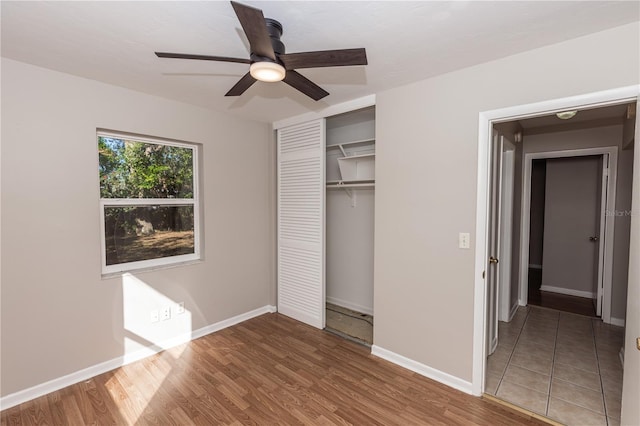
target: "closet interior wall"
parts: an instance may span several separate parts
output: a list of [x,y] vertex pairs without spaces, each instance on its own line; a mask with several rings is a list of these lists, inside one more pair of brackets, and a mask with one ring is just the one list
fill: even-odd
[[[338,159],[344,157],[343,152],[333,145],[345,143],[343,148],[347,156],[370,154],[375,153],[375,108],[372,107],[326,118],[326,179],[327,183],[326,200],[326,290],[327,302],[368,314],[373,315],[373,266],[374,244],[374,193],[373,180],[369,180],[369,186],[340,188],[333,187],[332,183],[344,180],[339,170]],[[369,140],[362,144],[348,144],[351,142]]]

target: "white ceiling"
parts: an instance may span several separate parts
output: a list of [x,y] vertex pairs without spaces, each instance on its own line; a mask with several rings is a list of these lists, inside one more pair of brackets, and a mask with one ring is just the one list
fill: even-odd
[[386,2],[378,1],[337,2],[319,1],[244,1],[264,11],[264,15],[281,21],[285,30],[282,39],[289,53],[304,51],[366,47],[369,66],[309,69],[299,71],[331,93],[324,99],[316,103],[283,83],[256,83],[239,98],[224,98],[225,94],[249,68],[244,64],[156,58],[153,51],[162,51],[240,57],[248,57],[248,43],[228,1],[183,2],[45,2],[1,1],[1,56],[48,68],[262,121],[274,121],[476,64],[640,20],[640,1],[497,1],[493,2],[461,1]]

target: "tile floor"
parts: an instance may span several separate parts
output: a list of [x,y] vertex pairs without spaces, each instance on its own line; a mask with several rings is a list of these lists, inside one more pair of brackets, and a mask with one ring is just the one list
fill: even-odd
[[622,367],[619,354],[623,341],[623,328],[605,324],[598,319],[532,306],[519,308],[512,321],[508,323],[499,322],[499,344],[494,353],[488,358],[486,392],[504,400],[569,425],[619,425],[622,387]]

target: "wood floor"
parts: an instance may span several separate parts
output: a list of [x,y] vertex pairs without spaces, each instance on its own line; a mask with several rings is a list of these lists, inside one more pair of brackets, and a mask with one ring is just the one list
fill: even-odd
[[593,299],[586,298],[567,295],[544,291],[540,291],[540,287],[542,278],[542,270],[530,268],[529,271],[528,304],[586,316],[596,317],[596,313]]
[[370,355],[367,348],[305,325],[278,314],[267,314],[159,354],[1,412],[1,425],[59,424],[64,425],[107,424],[126,425],[253,424],[264,425],[287,424],[425,425],[429,424],[464,425],[531,425],[543,423],[482,399],[467,395]]

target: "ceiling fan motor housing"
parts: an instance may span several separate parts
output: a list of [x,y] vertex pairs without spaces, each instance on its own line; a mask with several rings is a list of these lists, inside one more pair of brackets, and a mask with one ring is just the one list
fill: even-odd
[[[277,20],[269,18],[265,18],[265,22],[268,33],[270,37],[271,44],[276,55],[285,54],[285,48],[284,44],[280,39],[283,33],[283,27]],[[265,58],[261,56],[257,55],[252,52],[250,56],[253,63],[254,62],[261,62],[263,61],[274,62],[271,58]],[[276,62],[280,62],[276,60]]]

